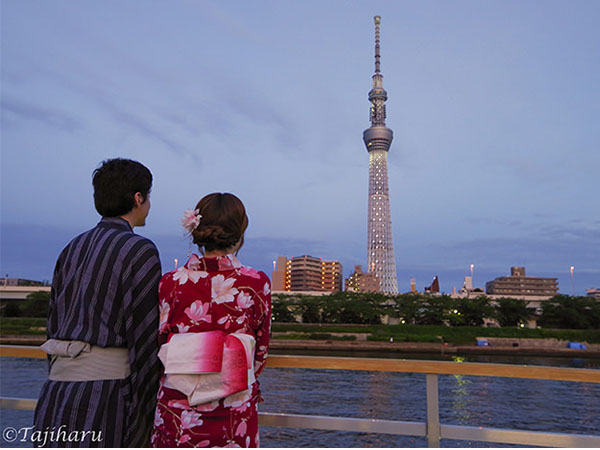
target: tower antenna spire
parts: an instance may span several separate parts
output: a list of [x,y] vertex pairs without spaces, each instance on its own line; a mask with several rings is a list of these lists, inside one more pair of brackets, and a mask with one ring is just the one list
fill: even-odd
[[375,275],[379,283],[381,292],[393,294],[398,293],[396,267],[393,245],[388,180],[387,155],[393,138],[393,131],[385,126],[386,112],[385,103],[387,99],[387,93],[383,87],[383,76],[380,70],[380,30],[381,16],[374,16],[375,30],[375,72],[372,77],[373,83],[368,96],[370,104],[370,119],[371,125],[363,134],[363,139],[369,154],[369,187],[368,222],[368,266]]
[[374,16],[375,30],[375,73],[378,74],[380,73],[380,30],[381,16]]

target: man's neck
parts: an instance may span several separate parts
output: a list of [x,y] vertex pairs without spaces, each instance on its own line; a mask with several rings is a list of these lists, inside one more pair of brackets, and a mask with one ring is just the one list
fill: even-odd
[[132,229],[136,226],[135,223],[134,218],[128,213],[120,217],[128,222]]

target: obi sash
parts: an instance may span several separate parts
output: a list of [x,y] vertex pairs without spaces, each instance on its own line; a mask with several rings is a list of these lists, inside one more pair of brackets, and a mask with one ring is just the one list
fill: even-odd
[[113,347],[99,347],[82,341],[49,339],[41,347],[51,358],[49,379],[53,381],[91,381],[117,379],[124,379],[130,375],[130,366],[127,348]]
[[193,406],[206,403],[225,398],[249,389],[255,381],[254,368],[254,360],[255,338],[249,335],[240,333],[228,334],[219,330],[205,332],[173,334],[169,342],[161,346],[158,356],[165,367],[165,376],[164,387],[175,389],[187,395],[189,405]]

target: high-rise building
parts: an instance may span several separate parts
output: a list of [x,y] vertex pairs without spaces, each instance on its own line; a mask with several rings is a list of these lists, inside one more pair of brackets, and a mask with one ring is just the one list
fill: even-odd
[[273,273],[273,291],[310,291],[333,292],[342,291],[342,266],[340,262],[336,261],[324,261],[320,258],[313,257],[309,255],[305,255],[288,259],[285,257],[278,257]]
[[379,292],[380,290],[379,282],[376,276],[372,273],[363,273],[361,265],[355,265],[354,271],[350,277],[345,280],[345,290],[349,292]]
[[368,271],[374,273],[379,281],[381,292],[393,294],[398,293],[396,266],[394,257],[388,181],[387,155],[393,138],[393,131],[386,127],[385,121],[386,117],[385,102],[387,98],[387,93],[383,87],[383,76],[380,71],[380,16],[375,16],[375,73],[372,77],[373,81],[372,88],[369,93],[371,126],[363,134],[363,139],[369,154],[369,188],[368,211]]
[[287,258],[283,256],[279,256],[276,261],[273,261],[274,266],[272,276],[272,291],[285,291],[286,268]]
[[511,276],[507,277],[499,277],[492,281],[486,283],[486,293],[491,295],[514,296],[543,296],[552,297],[558,293],[558,287],[557,278],[550,278],[530,277],[526,276],[525,267],[511,267]]
[[321,261],[321,290],[331,292],[335,292],[342,291],[343,280],[342,267],[341,263],[337,261]]

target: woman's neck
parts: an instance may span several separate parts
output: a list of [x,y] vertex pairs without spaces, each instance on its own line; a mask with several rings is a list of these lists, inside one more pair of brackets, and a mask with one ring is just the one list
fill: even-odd
[[225,256],[229,254],[231,254],[234,252],[227,250],[213,250],[211,251],[207,251],[204,253],[204,257],[212,258],[215,257]]

